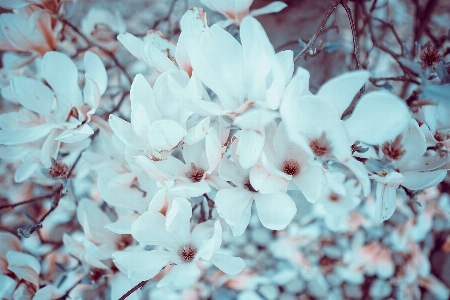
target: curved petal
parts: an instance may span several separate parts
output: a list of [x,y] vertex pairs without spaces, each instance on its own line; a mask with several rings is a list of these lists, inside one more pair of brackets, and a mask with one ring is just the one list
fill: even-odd
[[135,114],[137,109],[137,104],[141,104],[145,111],[150,123],[161,119],[160,113],[156,105],[156,98],[153,90],[150,85],[142,74],[137,74],[134,79],[130,91],[130,99],[131,103],[132,115],[131,119],[133,120],[133,114]]
[[397,187],[388,186],[378,182],[377,185],[376,195],[375,210],[375,216],[380,223],[390,218],[393,214],[395,210],[396,206],[396,193]]
[[28,109],[40,114],[44,115],[48,115],[51,111],[55,100],[55,96],[51,90],[47,86],[40,82],[36,80],[29,78],[21,76],[15,76],[11,78],[11,88],[14,96],[21,105]]
[[269,172],[264,166],[259,165],[255,165],[250,172],[250,181],[253,188],[259,192],[263,194],[270,194],[278,192],[286,191],[289,181],[284,177],[278,176]]
[[427,189],[438,184],[443,181],[443,180],[447,174],[447,170],[435,170],[437,171],[423,172],[410,172],[406,171],[401,173],[405,176],[405,181],[402,185],[407,188],[411,190]]
[[191,242],[190,222],[192,215],[192,207],[190,202],[186,198],[175,197],[170,208],[166,214],[166,227],[167,231],[171,233],[180,245],[186,244]]
[[69,103],[73,106],[78,106],[83,104],[81,91],[78,85],[78,71],[73,61],[66,55],[62,53],[54,51],[52,51],[45,54],[42,61],[42,74],[44,78],[49,84],[58,96],[58,101],[61,101]]
[[250,13],[251,16],[258,16],[266,14],[275,13],[279,12],[288,6],[283,2],[279,1],[275,1],[261,8],[253,10]]
[[173,62],[164,54],[149,42],[145,42],[141,52],[143,59],[147,64],[153,68],[159,73],[161,74],[169,70],[173,69],[177,70],[177,68]]
[[242,258],[221,254],[214,254],[209,261],[211,262],[222,271],[227,274],[230,275],[236,275],[240,273],[246,266],[245,262]]
[[128,33],[120,34],[116,37],[125,47],[131,54],[137,58],[142,61],[144,61],[142,54],[142,50],[144,46],[144,42],[142,40],[127,32]]
[[142,214],[131,226],[131,233],[136,240],[141,243],[147,245],[159,245],[163,246],[167,249],[172,252],[177,252],[180,245],[175,238],[165,227],[166,219],[163,215],[158,212],[151,211],[147,211]]
[[87,138],[93,134],[94,134],[94,132],[91,127],[87,124],[85,124],[75,129],[67,129],[60,134],[60,135],[55,138],[55,140],[65,143],[73,143],[81,141]]
[[116,252],[112,254],[114,262],[129,270],[128,277],[133,280],[140,281],[148,280],[152,278],[158,274],[161,270],[163,268],[172,262],[177,258],[175,255],[167,251],[161,250],[151,250],[153,251],[135,252]]
[[207,261],[209,261],[214,253],[220,248],[222,241],[222,227],[220,221],[221,220],[217,220],[214,225],[214,230],[212,236],[210,236],[208,240],[200,244],[195,244],[198,250],[196,257],[201,258]]
[[380,91],[376,91],[365,94],[359,101],[350,117],[344,122],[349,136],[352,143],[355,141],[360,141],[372,145],[380,145],[387,141],[393,140],[400,134],[407,129],[411,118],[409,111],[405,103],[399,98],[391,93]]
[[297,210],[296,206],[292,198],[288,195],[284,193],[280,192],[281,193],[267,194],[255,194],[254,196],[259,218],[264,227],[273,230],[282,230],[286,228],[292,220],[296,214]]
[[293,178],[293,182],[298,186],[308,202],[315,203],[318,199],[322,192],[325,186],[326,180],[325,174],[322,168],[318,166],[311,166],[306,170]]
[[87,51],[84,56],[84,60],[85,72],[95,82],[99,89],[101,95],[103,95],[106,90],[108,82],[107,72],[103,63],[98,55],[90,51]]
[[239,158],[239,162],[242,168],[246,169],[251,167],[255,165],[260,158],[261,152],[264,146],[265,138],[265,131],[245,130],[241,130],[241,133],[238,142],[236,153]]
[[158,282],[157,286],[158,288],[165,287],[172,289],[181,289],[195,282],[198,278],[200,274],[200,271],[196,264],[193,262],[191,263],[183,263],[175,265],[163,279]]
[[171,150],[178,146],[185,136],[186,136],[187,132],[181,125],[174,121],[170,120],[159,120],[152,124],[149,130],[148,137],[150,145],[157,150]]
[[109,120],[108,119],[111,128],[119,139],[126,145],[135,149],[142,150],[146,149],[147,145],[144,141],[138,138],[133,129],[132,124],[114,115],[110,115]]
[[224,218],[227,223],[232,226],[238,223],[245,209],[252,200],[254,194],[249,191],[242,188],[231,188],[227,189],[219,190],[216,195],[215,204],[219,215]]
[[0,130],[0,144],[7,145],[14,145],[23,144],[36,141],[48,135],[51,130],[58,127],[58,124],[48,123],[43,124],[24,129],[8,130]]
[[359,91],[364,85],[368,80],[370,76],[369,72],[364,70],[360,70],[345,73],[329,80],[323,84],[317,93],[320,97],[327,100],[334,105],[337,111],[339,116],[341,116],[351,103],[353,99]]

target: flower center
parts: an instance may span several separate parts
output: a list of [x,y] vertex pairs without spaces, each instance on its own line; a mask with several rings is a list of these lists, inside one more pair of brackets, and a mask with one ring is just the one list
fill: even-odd
[[332,150],[331,146],[330,146],[328,141],[326,138],[326,134],[324,131],[318,139],[311,140],[309,145],[311,149],[316,157],[321,157],[330,154]]
[[191,170],[188,172],[187,177],[193,182],[200,182],[202,179],[205,172],[202,168],[200,168],[196,167],[192,162],[191,164]]
[[288,159],[290,160],[285,161],[283,165],[283,172],[289,175],[295,176],[299,174],[300,170],[300,166],[299,166],[298,162],[292,159]]
[[190,244],[186,244],[182,246],[178,252],[178,253],[180,257],[183,262],[189,262],[193,261],[195,256],[197,252],[197,248],[194,245]]
[[339,195],[335,194],[336,193],[331,193],[329,196],[330,201],[335,202],[336,202],[340,199]]
[[407,151],[402,148],[401,142],[402,136],[400,135],[396,137],[396,139],[392,142],[385,142],[382,146],[382,151],[385,155],[387,159],[392,160],[398,160],[402,158],[406,152]]
[[248,190],[254,193],[257,193],[258,191],[254,189],[250,182],[249,178],[248,177],[244,184],[244,187]]

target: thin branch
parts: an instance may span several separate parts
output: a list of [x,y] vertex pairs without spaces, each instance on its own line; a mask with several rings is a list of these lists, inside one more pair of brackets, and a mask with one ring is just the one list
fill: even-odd
[[138,284],[131,289],[127,292],[121,297],[120,296],[119,300],[123,300],[125,299],[133,293],[144,286],[148,281],[149,280],[144,280],[146,281],[143,281]]
[[309,51],[324,28],[328,20],[334,11],[341,1],[342,0],[335,0],[328,10],[325,16],[322,20],[316,32],[308,43],[302,50],[294,59],[294,63],[300,58],[308,51]]
[[37,197],[17,203],[0,206],[0,210],[2,210],[8,208],[12,208],[23,205],[40,201],[50,198],[56,195],[56,193],[59,193],[58,189],[52,192],[52,193],[45,195]]

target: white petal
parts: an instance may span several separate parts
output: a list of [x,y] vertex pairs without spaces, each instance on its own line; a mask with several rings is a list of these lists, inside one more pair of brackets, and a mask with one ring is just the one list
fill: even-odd
[[242,114],[237,117],[234,121],[234,125],[235,125],[242,129],[246,129],[258,131],[264,131],[264,127],[269,124],[279,116],[275,111],[260,109],[253,109]]
[[281,66],[284,71],[285,77],[285,82],[288,83],[291,79],[293,75],[294,69],[293,55],[293,51],[291,50],[286,50],[280,52],[276,54],[276,56],[280,62]]
[[164,161],[156,162],[152,161],[152,160],[145,156],[136,156],[138,157],[134,157],[135,162],[152,178],[159,181],[168,181],[173,179],[173,176],[164,169],[160,170],[162,165],[163,167]]
[[381,183],[377,183],[376,197],[375,210],[375,216],[380,223],[390,218],[393,214],[395,210],[396,206],[396,191],[398,187],[392,187],[385,185]]
[[310,166],[306,171],[302,172],[297,176],[293,178],[294,183],[298,186],[305,197],[307,201],[312,202],[310,203],[315,203],[323,191],[325,186],[326,180],[325,174],[322,168],[317,166]]
[[218,167],[223,157],[222,147],[217,131],[213,128],[209,128],[205,137],[205,144],[206,154],[209,166],[209,168],[206,172],[210,174]]
[[253,201],[250,201],[241,216],[237,223],[231,226],[232,233],[234,237],[240,236],[244,233],[248,226],[251,218],[251,212]]
[[18,102],[28,109],[43,115],[47,115],[51,112],[53,104],[55,100],[55,96],[53,92],[44,84],[36,80],[30,78],[19,76],[15,76],[11,78],[11,88],[14,95]]
[[329,101],[334,105],[339,115],[342,116],[343,112],[348,108],[353,99],[364,85],[370,77],[370,72],[363,70],[347,72],[339,76],[335,77],[328,81],[323,84],[317,93],[317,95]]
[[131,86],[130,95],[132,114],[133,115],[137,109],[136,104],[140,103],[144,109],[147,117],[151,123],[162,118],[156,104],[156,100],[154,92],[150,85],[142,74],[137,74],[135,77]]
[[0,6],[1,7],[8,9],[14,9],[24,7],[30,4],[30,2],[25,0],[3,0]]
[[241,130],[241,133],[238,142],[236,153],[239,158],[239,162],[241,166],[245,169],[249,168],[255,165],[259,159],[262,150],[264,146],[265,138],[265,131],[245,130]]
[[210,118],[208,117],[209,118],[205,118],[199,122],[194,126],[193,126],[187,130],[187,134],[184,138],[183,140],[186,144],[191,145],[196,143],[202,140],[205,136],[210,124]]
[[[189,110],[201,116],[219,116],[225,114],[222,108],[219,104],[205,100],[203,100],[203,88],[202,83],[194,71],[184,91],[186,96],[181,103]],[[170,85],[175,87],[177,86],[174,82]],[[179,87],[179,92],[183,90]]]
[[219,220],[217,220],[214,226],[214,230],[213,234],[208,240],[201,244],[196,244],[198,251],[196,255],[198,257],[200,257],[205,260],[208,261],[210,260],[212,255],[220,248],[222,241],[222,228]]
[[267,194],[267,195],[258,193],[254,196],[259,218],[264,227],[273,230],[282,230],[286,228],[292,220],[296,214],[297,210],[296,206],[294,202],[290,196],[285,193],[281,192],[279,193]]
[[283,2],[279,1],[275,1],[261,8],[253,10],[250,13],[251,16],[258,16],[266,14],[275,13],[279,12],[288,6]]
[[14,174],[14,182],[16,183],[20,183],[24,182],[30,178],[35,172],[39,170],[40,165],[37,163],[23,163],[22,165],[17,168]]
[[216,195],[215,204],[219,215],[224,218],[227,223],[232,226],[238,223],[241,218],[244,211],[248,205],[252,200],[254,194],[242,188],[231,188],[218,191]]
[[117,38],[126,48],[131,54],[137,58],[142,61],[144,60],[141,53],[144,46],[144,42],[142,40],[127,32],[123,34],[119,34]]
[[85,72],[95,82],[99,89],[101,95],[103,95],[106,90],[108,82],[107,72],[103,63],[97,54],[90,51],[87,51],[84,56],[84,60]]
[[195,226],[191,234],[192,240],[192,244],[200,246],[212,236],[213,236],[216,228],[215,227],[216,222],[220,222],[221,221],[208,220],[205,222],[199,223],[199,224]]
[[63,101],[74,106],[82,105],[82,96],[81,91],[78,85],[78,71],[73,61],[65,54],[58,52],[52,51],[46,53],[42,61],[42,71],[44,79],[49,83],[53,90],[58,96],[58,101]]
[[153,123],[150,128],[148,137],[150,145],[154,148],[158,150],[171,150],[175,148],[182,140],[186,136],[187,132],[181,125],[174,121],[170,120],[160,120]]
[[362,187],[364,197],[367,197],[370,193],[371,187],[370,180],[368,174],[368,172],[364,164],[352,157],[347,161],[342,163],[351,170],[358,180]]
[[111,128],[119,139],[126,145],[139,150],[143,150],[148,146],[145,142],[138,138],[133,129],[132,124],[114,115],[110,115],[109,120],[108,119]]
[[379,91],[374,91],[363,96],[359,101],[350,117],[344,123],[351,141],[361,141],[367,144],[375,145],[379,145],[387,141],[393,140],[408,127],[411,118],[407,106],[401,99],[391,93]]
[[192,207],[190,202],[186,198],[175,197],[170,208],[166,214],[166,227],[167,231],[173,235],[180,245],[186,244],[191,242],[190,222],[192,215]]
[[405,181],[402,185],[407,188],[411,190],[427,189],[438,184],[443,181],[443,180],[447,174],[447,170],[435,170],[437,171],[423,172],[411,172],[405,171],[401,173],[405,176]]
[[58,127],[58,125],[50,123],[43,124],[24,129],[10,130],[0,130],[0,144],[7,145],[15,145],[27,143],[36,141],[44,137],[54,128]]
[[175,265],[163,279],[158,282],[157,287],[159,288],[166,287],[172,289],[181,289],[197,281],[200,274],[200,270],[194,262],[190,263],[184,263]]
[[132,225],[131,230],[133,237],[139,242],[146,245],[159,245],[163,246],[167,249],[172,252],[178,251],[179,244],[171,233],[167,231],[165,226],[166,218],[161,214],[157,212],[151,211],[147,211],[142,214]]
[[398,160],[396,161],[396,165],[400,170],[404,170],[411,163],[415,162],[422,157],[422,156],[426,151],[427,147],[427,143],[423,131],[419,127],[415,119],[411,119],[408,127],[406,131],[402,133],[400,142],[403,150],[405,151],[404,155]]
[[147,64],[155,69],[159,73],[163,73],[167,71],[172,69],[176,70],[177,69],[174,63],[164,54],[149,42],[145,42],[141,53],[144,60]]
[[91,127],[87,124],[85,124],[75,129],[67,129],[60,134],[60,135],[55,138],[55,140],[65,143],[73,143],[81,141],[87,138],[93,134],[94,134],[94,132]]
[[195,7],[194,7],[185,12],[180,21],[180,27],[182,31],[182,32],[190,28],[207,28],[206,13],[203,8]]
[[106,225],[103,227],[114,233],[119,234],[131,234],[131,227],[133,223],[137,218],[140,215],[136,214],[129,216],[121,219],[115,222]]
[[8,251],[6,254],[6,258],[8,265],[8,269],[14,273],[18,277],[32,283],[37,287],[39,286],[39,275],[41,270],[41,266],[38,260],[32,255],[15,251]]
[[289,182],[286,178],[270,173],[264,166],[260,165],[255,165],[252,169],[250,173],[250,181],[253,188],[259,192],[263,194],[270,194],[278,192],[286,191]]
[[230,275],[236,275],[240,273],[246,266],[245,262],[242,258],[221,254],[214,254],[209,261],[211,262],[222,271],[227,274]]
[[140,281],[148,280],[152,278],[158,274],[161,270],[164,267],[171,263],[174,255],[169,252],[161,250],[151,250],[153,251],[135,252],[117,252],[113,253],[113,258],[114,262],[119,264],[123,267],[129,270],[128,277],[133,280]]
[[101,94],[98,85],[92,79],[89,74],[85,74],[86,84],[85,83],[84,96],[84,100],[87,105],[92,108],[87,112],[87,116],[93,115],[96,111],[101,100]]

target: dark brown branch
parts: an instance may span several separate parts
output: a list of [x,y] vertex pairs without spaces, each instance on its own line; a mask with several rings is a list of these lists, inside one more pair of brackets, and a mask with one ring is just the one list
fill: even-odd
[[121,297],[120,296],[119,300],[123,300],[125,299],[133,293],[144,286],[148,281],[149,280],[144,280],[146,281],[143,281],[138,284],[131,289],[127,292]]
[[432,16],[433,11],[435,10],[438,5],[439,1],[440,0],[429,0],[424,9],[422,11],[417,3],[416,8],[416,13],[414,37],[414,41],[418,41],[421,37]]
[[17,203],[0,206],[0,210],[2,210],[8,208],[12,208],[23,205],[40,201],[50,198],[56,195],[56,193],[60,192],[57,190],[56,190],[51,193],[46,195],[45,195],[37,197],[27,200]]

